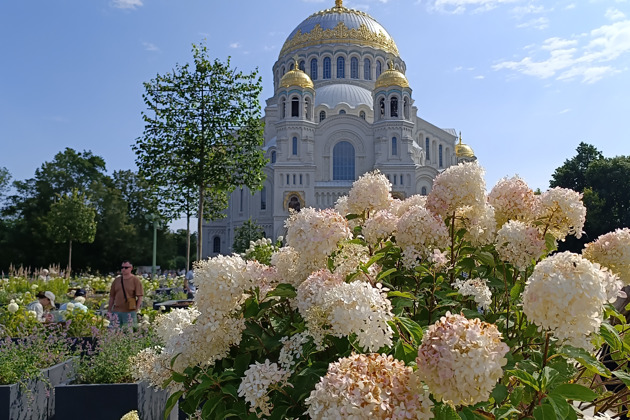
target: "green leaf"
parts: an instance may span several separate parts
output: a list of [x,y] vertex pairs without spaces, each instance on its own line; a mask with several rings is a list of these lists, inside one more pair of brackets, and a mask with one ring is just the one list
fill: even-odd
[[493,254],[489,252],[485,251],[479,251],[474,254],[475,256],[481,263],[490,267],[494,267],[495,265],[495,260]]
[[550,233],[546,233],[545,236],[545,240],[546,248],[548,252],[551,252],[557,249],[557,242],[555,237]]
[[223,397],[221,394],[215,393],[217,394],[214,394],[210,397],[208,399],[204,404],[202,410],[202,418],[212,418],[211,415]]
[[614,350],[621,350],[623,347],[623,343],[616,329],[606,322],[603,322],[600,327],[600,334],[604,339],[609,346]]
[[521,370],[509,370],[507,373],[519,379],[523,383],[529,386],[535,390],[540,392],[540,386],[538,382],[532,375],[525,371]]
[[416,298],[413,294],[409,292],[391,291],[387,294],[387,298],[392,298],[397,297],[406,299],[415,300]]
[[417,350],[406,343],[402,340],[398,340],[395,345],[394,350],[394,357],[399,360],[403,361],[407,363],[414,361],[417,356]]
[[234,371],[239,377],[243,376],[244,372],[246,371],[250,364],[251,358],[251,353],[241,353],[236,356],[234,362]]
[[233,397],[238,400],[238,394],[237,390],[235,386],[231,384],[225,384],[221,386],[221,390],[224,394],[229,395]]
[[392,268],[390,269],[385,271],[378,274],[377,279],[377,281],[381,281],[382,279],[386,278],[391,274],[396,272],[399,270],[396,268]]
[[612,374],[613,375],[619,379],[628,387],[630,387],[630,374],[627,373],[622,371],[613,371]]
[[172,371],[171,374],[172,377],[175,382],[182,383],[186,381],[187,377],[184,375],[175,371]]
[[511,288],[510,293],[510,297],[512,301],[516,301],[521,295],[524,289],[524,287],[522,283],[518,282]]
[[557,420],[555,411],[551,405],[547,404],[543,404],[535,407],[533,413],[535,420]]
[[416,344],[420,345],[422,341],[423,335],[423,331],[421,326],[414,321],[409,318],[405,317],[396,317],[396,319],[411,336]]
[[499,405],[508,397],[508,390],[506,386],[500,383],[497,383],[491,394],[496,404]]
[[511,419],[512,418],[517,418],[517,416],[512,416],[512,414],[520,414],[520,411],[518,410],[514,407],[503,407],[496,410],[495,415],[496,419],[499,420],[505,418]]
[[547,401],[552,407],[556,414],[557,418],[562,419],[566,419],[568,416],[570,411],[572,410],[566,399],[560,395],[550,394],[543,400],[543,402]]
[[185,392],[181,390],[174,393],[167,399],[164,416],[164,419],[167,420],[172,410],[177,403],[179,399],[184,393]]
[[570,346],[564,346],[559,353],[576,360],[585,367],[592,372],[608,378],[611,376],[610,370],[605,367],[601,362],[594,357],[587,351],[583,349]]
[[294,287],[292,285],[283,283],[278,285],[277,285],[275,289],[268,293],[267,296],[274,296],[290,298],[294,298],[296,295],[296,291]]
[[597,397],[597,393],[586,387],[582,385],[576,384],[562,384],[554,388],[549,395],[555,395],[570,400],[582,401],[587,402],[593,401]]
[[434,410],[435,420],[461,420],[457,413],[452,406],[447,404],[443,403],[434,406]]

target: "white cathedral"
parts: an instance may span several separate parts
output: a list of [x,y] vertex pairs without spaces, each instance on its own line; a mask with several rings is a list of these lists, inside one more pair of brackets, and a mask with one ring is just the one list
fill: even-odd
[[461,142],[454,129],[440,128],[419,117],[405,73],[406,66],[393,39],[382,25],[366,13],[344,7],[341,0],[336,0],[334,7],[314,13],[297,26],[287,38],[273,67],[274,95],[266,101],[264,120],[265,125],[263,150],[269,161],[264,170],[266,177],[263,189],[252,194],[247,188],[236,189],[231,195],[226,218],[203,224],[204,257],[230,253],[235,230],[250,218],[265,229],[266,236],[273,239],[285,233],[284,223],[291,209],[298,210],[305,207],[332,208],[339,197],[347,194],[353,182],[364,173],[377,170],[386,175],[392,184],[392,195],[401,199],[416,194],[426,195],[431,191],[433,180],[439,172],[459,162],[476,159],[471,148]]

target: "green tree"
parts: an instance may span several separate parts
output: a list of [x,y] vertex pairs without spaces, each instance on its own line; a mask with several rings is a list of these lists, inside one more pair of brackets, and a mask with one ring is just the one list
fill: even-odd
[[8,188],[9,184],[10,184],[11,176],[7,168],[3,167],[0,167],[0,198]]
[[566,160],[562,166],[556,169],[550,182],[550,187],[559,187],[570,188],[583,193],[583,201],[587,209],[587,216],[584,229],[585,233],[580,240],[570,236],[565,243],[560,244],[560,249],[580,252],[585,244],[594,240],[601,235],[619,228],[630,226],[630,156],[621,156],[607,158],[593,146],[585,143],[580,143],[577,149],[577,155],[570,159]]
[[46,219],[48,234],[53,241],[57,243],[68,243],[69,246],[67,276],[70,276],[72,264],[72,242],[89,243],[94,242],[96,231],[96,212],[94,208],[88,204],[85,194],[80,194],[76,189],[69,195],[62,195],[51,207]]
[[182,202],[182,189],[196,191],[194,198],[197,203],[198,228],[197,255],[202,257],[202,219],[215,219],[222,216],[227,204],[227,195],[238,186],[246,186],[253,190],[261,188],[264,178],[263,169],[265,161],[261,148],[263,137],[263,128],[259,98],[262,90],[262,81],[256,70],[248,74],[231,68],[229,57],[226,62],[209,59],[206,45],[192,45],[194,63],[175,66],[173,71],[144,83],[145,91],[143,98],[148,109],[143,115],[145,126],[144,132],[133,147],[141,174],[155,187],[160,198],[160,204],[178,211]]
[[264,229],[250,219],[248,219],[239,227],[234,230],[234,241],[232,247],[232,251],[239,254],[245,252],[249,247],[251,242],[265,237]]

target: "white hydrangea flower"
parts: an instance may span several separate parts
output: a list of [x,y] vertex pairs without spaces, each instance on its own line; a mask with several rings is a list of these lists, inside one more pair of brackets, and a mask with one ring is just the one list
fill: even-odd
[[271,256],[271,263],[277,272],[277,282],[290,284],[297,288],[312,272],[317,270],[324,265],[322,261],[314,261],[310,260],[305,256],[301,256],[293,247],[286,246],[281,248]]
[[537,200],[536,196],[533,191],[524,180],[517,176],[510,178],[502,178],[493,188],[488,196],[488,200],[495,210],[496,226],[501,227],[509,220],[530,221],[534,219],[536,210]]
[[303,349],[303,345],[309,341],[309,335],[305,332],[301,332],[289,337],[282,337],[280,341],[283,345],[280,351],[278,363],[279,363],[281,368],[288,372],[292,372],[292,366],[296,364],[296,359],[302,356]]
[[12,299],[7,308],[10,313],[15,313],[19,309],[19,305],[13,300]]
[[264,363],[257,362],[253,364],[244,372],[244,376],[238,390],[238,395],[244,398],[247,403],[250,404],[250,411],[256,413],[258,417],[265,416],[270,416],[273,406],[269,401],[270,386],[285,386],[288,375],[288,372],[282,369],[275,363],[271,363],[267,358]]
[[432,213],[439,215],[444,219],[453,215],[458,208],[465,206],[470,206],[474,209],[483,212],[486,202],[484,172],[483,168],[475,162],[461,163],[455,166],[451,166],[437,176],[434,181],[433,187],[428,196],[426,206]]
[[425,208],[418,206],[412,206],[406,213],[401,216],[397,224],[396,237],[397,244],[403,249],[405,265],[409,267],[415,267],[417,258],[427,258],[433,253],[435,249],[445,249],[448,245],[449,237],[447,228],[439,216],[436,217]]
[[487,285],[487,281],[479,278],[474,278],[472,279],[457,279],[453,285],[462,296],[472,296],[480,309],[487,310],[492,302],[492,293]]
[[184,330],[186,328],[194,322],[200,314],[200,313],[194,306],[189,308],[176,308],[167,313],[161,314],[155,318],[154,324],[154,328],[157,334],[165,344],[170,342],[173,337],[181,334]]
[[557,239],[563,241],[567,235],[573,235],[577,238],[581,238],[585,221],[586,213],[586,208],[582,202],[582,194],[570,189],[556,187],[545,192],[539,196],[536,219],[542,223],[541,228],[550,233]]
[[624,228],[599,236],[596,241],[587,244],[581,254],[587,259],[607,268],[613,273],[619,276],[620,280],[626,285],[630,285],[630,228]]
[[365,213],[367,216],[373,212],[380,210],[388,209],[392,200],[391,193],[391,184],[387,177],[377,170],[365,174],[355,181],[348,195],[348,198],[346,202],[348,213],[362,215]]
[[357,272],[360,264],[368,262],[370,258],[369,249],[363,245],[345,242],[342,243],[338,252],[334,256],[333,260],[334,272],[340,275],[344,278],[349,275]]
[[439,321],[429,327],[418,350],[417,365],[419,378],[425,382],[436,399],[445,401],[453,405],[472,405],[487,400],[496,383],[503,375],[502,367],[508,362],[504,357],[510,348],[501,341],[501,335],[495,325],[483,322],[478,319],[467,319],[463,316],[447,313]]
[[319,420],[330,419],[418,419],[422,420],[433,418],[433,403],[413,374],[412,368],[405,366],[403,362],[396,360],[391,356],[375,354],[354,354],[330,364],[327,373],[319,382],[306,400],[308,407],[307,413],[310,418]]
[[501,259],[508,262],[516,267],[520,270],[524,270],[534,261],[538,260],[544,253],[546,249],[546,245],[537,228],[528,225],[518,220],[510,220],[497,232],[496,249]]
[[325,260],[332,252],[336,250],[339,242],[343,240],[352,238],[352,232],[349,227],[346,219],[334,210],[330,209],[318,210],[311,208],[306,208],[297,213],[292,214],[285,223],[287,230],[286,240],[288,245],[294,248],[300,256],[302,258],[318,263],[321,267],[325,266]]
[[410,207],[415,206],[426,207],[427,197],[419,194],[411,196],[407,198],[398,205],[395,209],[395,211],[389,210],[394,214],[399,217],[408,211]]
[[604,305],[617,295],[622,285],[618,279],[581,256],[570,252],[561,252],[553,255],[539,262],[527,282],[522,296],[524,312],[530,321],[544,330],[548,330],[561,341],[573,346],[592,349],[589,339],[590,334],[599,330],[602,320]]
[[[172,355],[163,351],[161,347],[147,348],[141,351],[136,355],[132,357],[130,361],[131,369],[131,375],[135,381],[146,381],[157,391],[162,389],[163,383],[170,378],[171,372],[170,367],[170,363]],[[172,381],[169,384],[168,389],[173,392],[183,389],[183,384]]]
[[496,225],[494,208],[490,205],[486,204],[483,208],[478,207],[466,206],[459,207],[456,211],[456,229],[465,228],[466,232],[464,238],[469,241],[474,246],[481,246],[494,243],[496,235]]
[[367,243],[371,245],[375,245],[380,241],[389,239],[389,238],[395,230],[398,222],[398,217],[393,214],[388,210],[380,210],[373,214],[364,222],[362,230],[363,235]]

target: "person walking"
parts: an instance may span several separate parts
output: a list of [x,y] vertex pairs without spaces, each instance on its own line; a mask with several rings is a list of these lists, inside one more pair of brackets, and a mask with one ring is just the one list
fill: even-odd
[[121,275],[115,278],[110,289],[110,294],[108,307],[108,311],[111,315],[114,322],[121,326],[137,325],[137,310],[141,307],[143,294],[143,287],[139,278],[132,274],[133,265],[130,261],[126,260],[121,263]]

